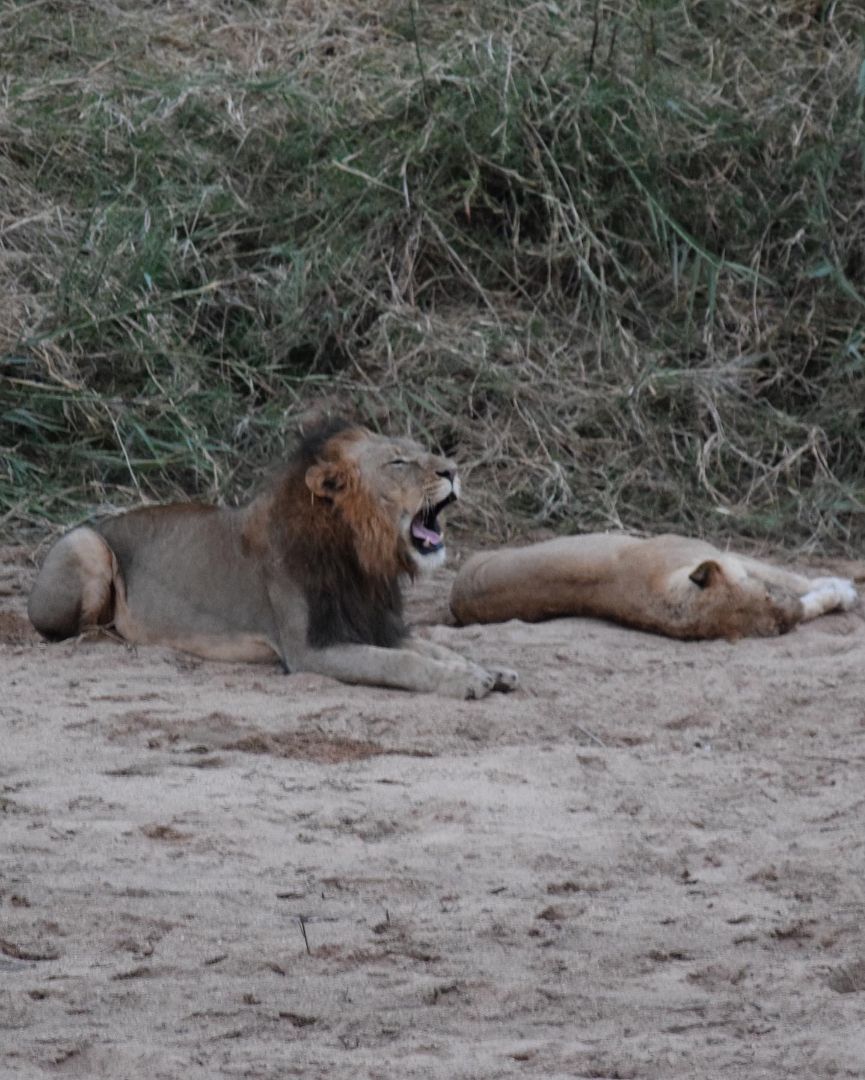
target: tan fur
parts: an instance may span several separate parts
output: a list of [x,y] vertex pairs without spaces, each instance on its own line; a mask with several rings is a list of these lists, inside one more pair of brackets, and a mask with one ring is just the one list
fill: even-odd
[[849,608],[857,597],[853,583],[839,578],[811,579],[746,557],[724,552],[702,541],[669,534],[646,540],[620,534],[590,534],[553,540],[525,547],[477,554],[468,560],[456,578],[451,593],[451,609],[460,623],[505,621],[514,618],[532,621],[567,615],[603,617],[632,627],[683,639],[736,638],[780,634],[804,620],[838,608]]
[[287,671],[314,671],[354,683],[372,684],[472,698],[517,684],[515,674],[505,669],[489,671],[445,649],[407,638],[402,623],[399,577],[414,573],[418,564],[441,562],[443,548],[426,555],[411,543],[411,518],[459,492],[455,466],[406,439],[389,439],[360,428],[342,428],[323,440],[310,461],[299,456],[263,494],[242,509],[222,509],[193,503],[141,508],[68,533],[50,550],[31,593],[28,611],[36,629],[55,640],[109,624],[130,643],[168,645],[212,660],[281,660]]

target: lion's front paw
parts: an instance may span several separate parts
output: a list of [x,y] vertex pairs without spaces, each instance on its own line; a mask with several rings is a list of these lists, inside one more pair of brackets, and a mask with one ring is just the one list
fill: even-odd
[[494,678],[494,684],[493,689],[497,691],[509,692],[517,688],[519,684],[519,676],[517,672],[511,669],[494,665],[489,669]]
[[475,700],[485,697],[495,688],[496,680],[493,674],[476,665],[471,665],[466,667],[461,667],[450,672],[439,685],[439,693],[464,700]]

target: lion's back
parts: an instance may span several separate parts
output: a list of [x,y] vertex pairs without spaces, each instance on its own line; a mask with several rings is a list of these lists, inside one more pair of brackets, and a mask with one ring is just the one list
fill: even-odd
[[127,607],[136,622],[149,625],[154,634],[162,631],[205,633],[236,632],[271,632],[268,597],[260,554],[250,551],[243,538],[243,512],[195,503],[180,503],[139,509],[99,522],[95,527],[115,554],[125,590]]

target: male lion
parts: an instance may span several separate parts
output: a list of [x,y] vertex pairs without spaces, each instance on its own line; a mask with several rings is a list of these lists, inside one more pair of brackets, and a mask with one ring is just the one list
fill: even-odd
[[836,577],[808,578],[747,557],[722,552],[705,542],[671,534],[644,540],[623,534],[589,534],[557,539],[524,547],[476,554],[462,568],[453,585],[450,603],[459,623],[504,621],[515,617],[529,622],[565,615],[602,617],[639,629],[682,639],[738,638],[783,634],[799,623],[836,609],[849,609],[858,597],[852,581]]
[[27,608],[34,626],[49,639],[61,639],[108,623],[130,643],[168,645],[212,660],[281,660],[286,670],[316,672],[350,682],[475,698],[517,685],[516,674],[506,669],[487,670],[436,644],[409,638],[402,614],[401,576],[443,563],[445,550],[438,514],[459,495],[459,483],[453,462],[428,453],[408,438],[390,439],[342,422],[321,426],[304,439],[290,464],[262,494],[240,510],[187,503],[141,508],[73,530],[52,547],[37,578]]

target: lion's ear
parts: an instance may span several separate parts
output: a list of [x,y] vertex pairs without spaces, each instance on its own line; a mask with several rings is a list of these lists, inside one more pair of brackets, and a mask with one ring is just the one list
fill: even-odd
[[718,562],[710,559],[702,562],[689,576],[691,581],[703,589],[717,585],[723,578],[723,570]]
[[320,498],[332,500],[344,492],[350,485],[350,474],[344,462],[323,462],[309,467],[305,475],[305,481],[312,494]]

